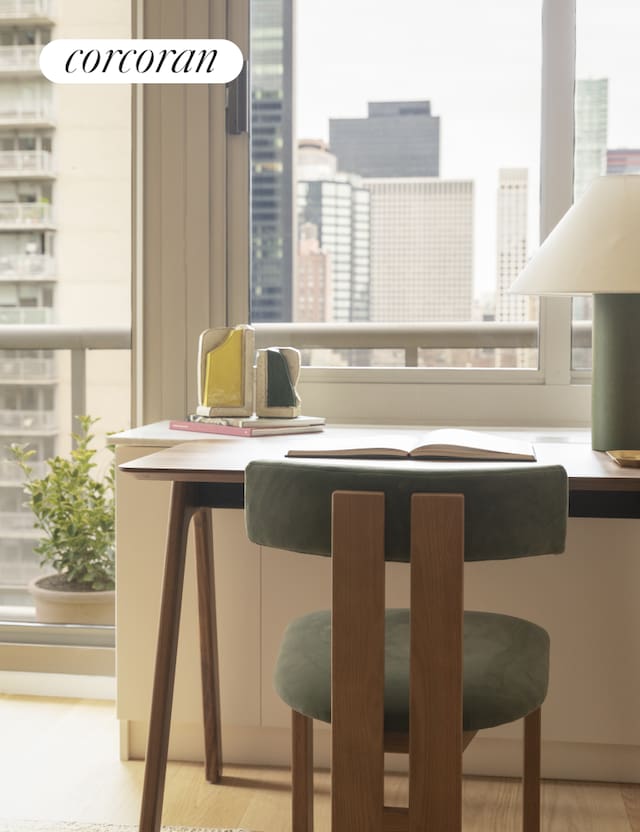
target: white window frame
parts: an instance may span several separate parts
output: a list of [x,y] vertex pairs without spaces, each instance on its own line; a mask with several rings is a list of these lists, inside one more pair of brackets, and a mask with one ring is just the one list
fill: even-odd
[[[223,91],[213,87],[198,98],[187,88],[173,90],[146,88],[138,98],[139,156],[143,170],[138,179],[137,315],[134,335],[139,384],[137,422],[187,414],[195,405],[195,346],[198,333],[207,326],[246,323],[249,315],[250,225],[248,136],[225,136]],[[571,299],[545,298],[541,300],[538,370],[431,370],[423,368],[304,368],[299,385],[305,411],[324,414],[333,422],[550,426],[588,426],[590,390],[586,374],[571,375]],[[541,157],[541,240],[546,236],[572,203],[574,142],[575,0],[542,0]],[[249,55],[249,0],[194,0],[178,13],[171,0],[143,1],[145,17],[141,23],[144,36],[190,36],[199,26],[199,36],[227,36]],[[268,338],[268,327],[257,324],[258,341]],[[185,211],[194,204],[202,211],[191,215],[191,225]],[[159,133],[162,137],[162,149],[156,147]],[[177,164],[181,175],[169,169]]]

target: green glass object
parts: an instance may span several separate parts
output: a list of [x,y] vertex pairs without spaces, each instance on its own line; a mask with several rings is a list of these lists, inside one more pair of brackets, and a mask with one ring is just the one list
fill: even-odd
[[272,407],[292,407],[297,404],[295,388],[286,359],[278,349],[269,349],[266,351],[267,357],[267,406]]
[[592,417],[592,445],[595,450],[640,450],[640,294],[594,294],[593,330]]

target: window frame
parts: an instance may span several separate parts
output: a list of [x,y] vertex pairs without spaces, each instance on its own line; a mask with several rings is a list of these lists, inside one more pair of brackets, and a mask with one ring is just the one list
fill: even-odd
[[[142,164],[147,175],[142,182],[143,236],[139,262],[137,335],[140,388],[137,422],[170,417],[193,410],[195,373],[183,370],[194,367],[196,333],[208,326],[247,323],[249,316],[250,228],[249,135],[226,135],[223,103],[213,87],[209,93],[208,122],[209,140],[207,157],[188,152],[189,142],[183,138],[168,150],[178,153],[185,172],[178,198],[182,206],[193,200],[202,204],[205,188],[211,244],[203,257],[190,257],[199,274],[187,264],[177,303],[175,274],[158,292],[158,275],[149,269],[158,259],[144,260],[150,244],[159,238],[183,251],[188,235],[184,228],[173,228],[166,218],[156,223],[144,209],[162,213],[147,154],[155,154],[147,139],[165,124],[171,110],[180,117],[185,134],[203,131],[202,113],[188,106],[188,94],[171,91],[174,101],[159,90],[160,105],[147,102],[141,109]],[[571,371],[571,299],[542,297],[540,306],[538,370],[429,369],[416,367],[391,369],[303,367],[299,384],[305,412],[319,412],[334,422],[370,423],[587,426],[589,422],[589,381],[587,373]],[[575,0],[542,0],[541,149],[541,192],[540,233],[543,240],[572,203],[573,181],[575,53]],[[183,18],[167,22],[170,15],[161,11],[169,0],[159,0],[145,20],[145,36],[163,36],[172,23],[186,37],[198,14],[208,14],[210,36],[226,36],[238,44],[249,61],[250,0],[197,0]],[[163,336],[161,343],[150,334],[154,319],[165,323],[173,321],[168,340]],[[175,187],[160,165],[163,199]],[[258,342],[269,342],[269,325],[256,324]],[[203,158],[209,175],[201,175]],[[148,9],[150,0],[139,0]],[[149,97],[149,87],[141,95]]]

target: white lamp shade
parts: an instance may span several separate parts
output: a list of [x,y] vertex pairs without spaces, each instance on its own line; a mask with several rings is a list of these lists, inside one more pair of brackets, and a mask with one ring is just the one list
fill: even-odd
[[594,181],[579,201],[571,207],[547,238],[511,287],[511,291],[522,294],[640,293],[640,175],[614,175],[602,177]]

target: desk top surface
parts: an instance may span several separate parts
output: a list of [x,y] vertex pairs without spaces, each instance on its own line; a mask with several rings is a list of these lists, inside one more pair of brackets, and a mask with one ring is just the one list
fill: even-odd
[[[116,444],[148,446],[148,454],[122,464],[119,469],[144,479],[198,482],[243,482],[245,468],[253,459],[283,459],[289,449],[296,447],[326,447],[333,442],[350,442],[356,447],[383,440],[391,444],[394,438],[404,437],[418,445],[432,428],[359,427],[329,427],[321,433],[253,437],[209,436],[204,440],[198,434],[167,430],[167,423],[158,423],[122,433],[114,437]],[[562,464],[568,472],[571,491],[640,491],[640,469],[620,467],[603,453],[591,450],[589,431],[574,429],[543,430],[498,428],[487,431],[530,441],[535,447],[538,464]],[[395,460],[384,463],[391,465],[430,467],[448,466],[451,462],[434,462]],[[515,463],[474,463],[470,465],[511,465]],[[330,464],[338,464],[338,460],[323,460]],[[152,450],[163,445],[162,450]]]

